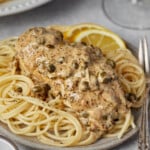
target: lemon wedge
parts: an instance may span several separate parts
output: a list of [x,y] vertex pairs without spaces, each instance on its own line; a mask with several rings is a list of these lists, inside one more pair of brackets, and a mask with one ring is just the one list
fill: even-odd
[[100,29],[100,30],[105,28],[101,26],[96,24],[90,23],[82,23],[84,24],[79,24],[70,26],[70,31],[69,29],[67,33],[66,33],[68,38],[77,34],[80,32],[81,32],[87,29]]
[[65,36],[69,39],[71,40],[69,41],[73,41],[74,37],[79,33],[88,29],[96,29],[103,30],[101,29],[106,30],[105,28],[99,25],[91,23],[81,23],[83,24],[79,24],[70,26],[70,28],[65,34]]
[[73,40],[75,42],[84,42],[86,43],[100,48],[104,53],[109,51],[121,48],[126,48],[124,41],[117,35],[114,33],[106,30],[92,29],[88,29],[86,30],[81,32],[76,35]]

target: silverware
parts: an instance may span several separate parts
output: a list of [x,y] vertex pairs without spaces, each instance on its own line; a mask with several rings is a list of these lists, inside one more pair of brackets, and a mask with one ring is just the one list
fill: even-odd
[[[141,122],[139,130],[138,145],[138,150],[150,150],[150,143],[149,126],[148,110],[150,98],[149,97],[149,90],[150,86],[148,85],[147,84],[146,99],[142,107]],[[148,47],[146,38],[145,38],[141,40],[140,39],[139,46],[139,53],[138,55],[139,61],[143,68],[145,72],[145,73],[147,76],[150,75],[150,63],[148,51]]]

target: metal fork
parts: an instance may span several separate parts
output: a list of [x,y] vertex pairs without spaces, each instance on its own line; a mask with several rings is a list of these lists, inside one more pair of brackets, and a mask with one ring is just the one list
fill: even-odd
[[[150,143],[149,126],[148,110],[150,98],[149,97],[149,92],[150,86],[148,85],[147,84],[146,99],[142,107],[141,122],[139,130],[138,145],[138,150],[150,150]],[[148,50],[148,46],[146,38],[142,38],[144,39],[140,40],[139,45],[139,51],[138,55],[139,61],[142,66],[144,70],[146,75],[149,76],[150,74],[150,66]]]

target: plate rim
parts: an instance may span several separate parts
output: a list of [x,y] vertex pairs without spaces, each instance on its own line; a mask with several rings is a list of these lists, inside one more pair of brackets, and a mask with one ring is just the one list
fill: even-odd
[[23,12],[30,10],[45,4],[52,1],[53,0],[29,0],[22,2],[20,0],[20,3],[17,3],[17,0],[14,0],[11,2],[12,1],[8,2],[5,3],[0,5],[0,17],[11,15],[17,14]]
[[116,137],[108,138],[101,138],[95,142],[95,143],[83,146],[78,146],[66,147],[62,147],[47,145],[40,142],[38,142],[36,138],[31,138],[27,136],[21,135],[16,134],[11,131],[10,130],[6,124],[0,121],[0,133],[7,137],[7,138],[14,139],[16,142],[28,147],[33,148],[45,150],[53,150],[57,148],[57,150],[85,150],[85,147],[88,150],[108,150],[120,145],[134,136],[138,131],[141,119],[141,109],[139,109],[138,112],[139,114],[137,119],[136,117],[136,126],[135,128],[131,128],[130,131],[129,131],[121,138],[120,139]]

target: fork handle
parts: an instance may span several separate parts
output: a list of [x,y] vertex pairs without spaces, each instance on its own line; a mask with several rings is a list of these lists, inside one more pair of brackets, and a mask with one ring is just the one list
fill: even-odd
[[148,95],[145,97],[147,97],[143,105],[142,110],[142,116],[141,116],[142,118],[140,127],[139,131],[138,146],[138,150],[150,150],[150,141],[149,128],[149,124],[148,119],[149,121],[148,114],[149,100],[150,100],[149,97],[149,88],[147,89],[147,93]]
[[146,111],[147,109],[146,114],[146,132],[147,130],[146,135],[146,141],[148,149],[150,150],[150,135],[149,130],[150,132],[150,126],[149,128],[150,124],[149,121],[150,121],[149,117],[149,113],[148,115],[149,111],[150,97],[150,85],[146,85],[148,86],[147,91],[147,99],[145,103],[146,103]]

